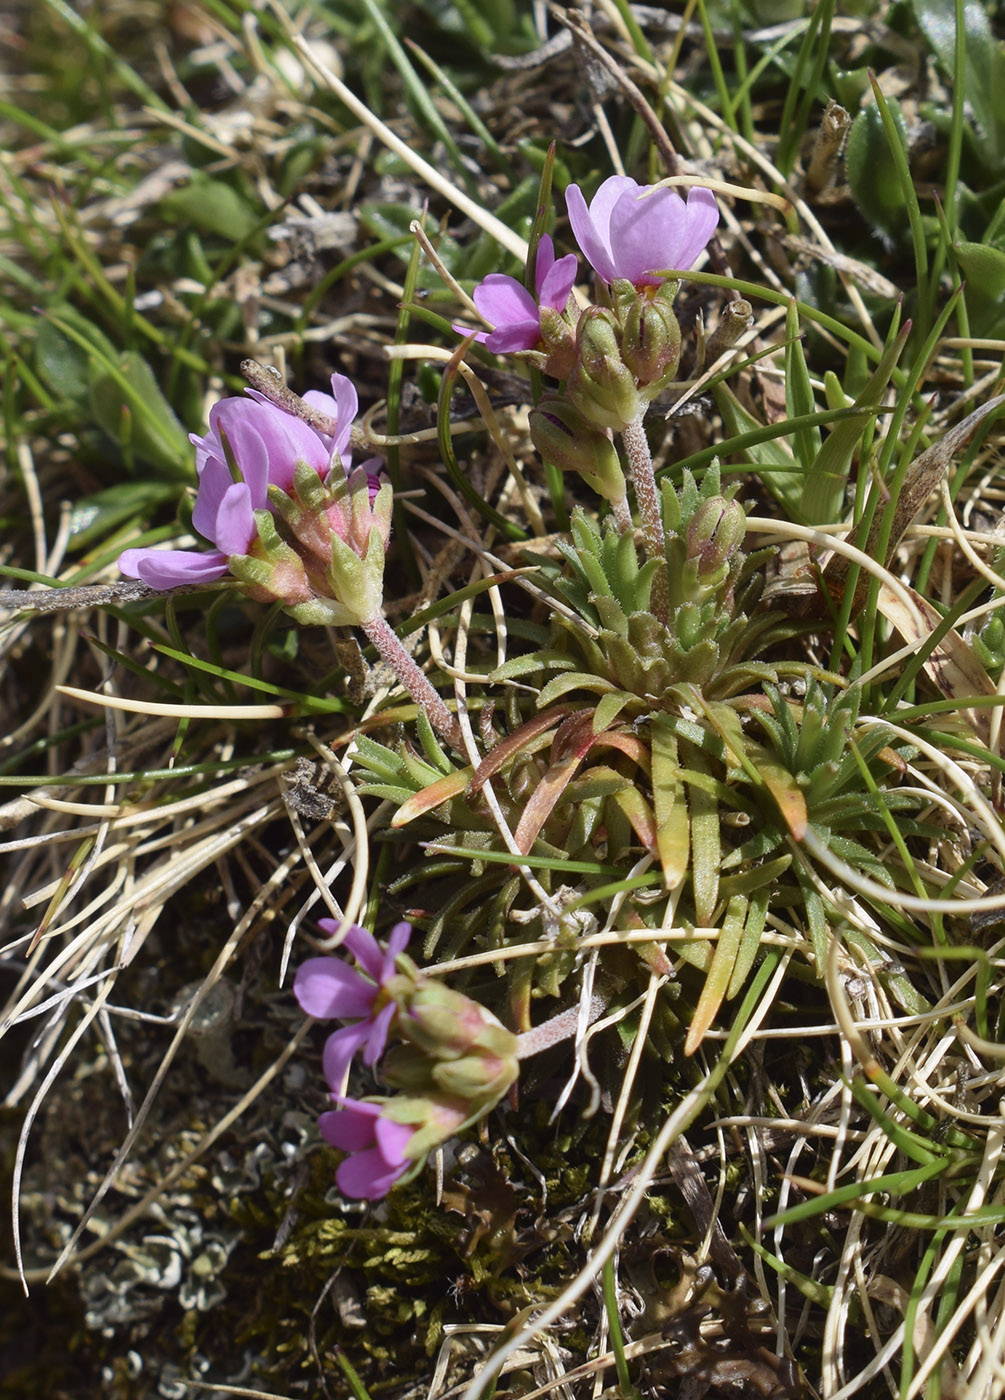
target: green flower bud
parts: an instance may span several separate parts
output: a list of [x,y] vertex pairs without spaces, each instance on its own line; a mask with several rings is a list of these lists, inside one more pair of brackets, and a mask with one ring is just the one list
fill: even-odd
[[634,376],[622,360],[617,325],[611,312],[596,306],[587,308],[582,314],[577,329],[577,361],[568,383],[568,397],[586,418],[601,427],[619,430],[637,418],[642,407]]
[[[272,485],[269,489],[269,501],[286,526],[305,563],[314,594],[307,611],[291,612],[301,622],[351,626],[370,622],[380,610],[383,594],[384,557],[390,532],[393,497],[391,485],[368,474],[364,467],[355,468],[348,477],[333,468],[324,482],[313,468],[302,462],[296,465],[289,494]],[[325,603],[327,610],[317,608],[316,603]]]
[[661,387],[676,373],[681,353],[681,331],[671,305],[644,294],[636,296],[625,318],[622,339],[622,359],[642,387],[658,383]]
[[576,355],[574,330],[564,313],[542,304],[540,311],[541,338],[546,352],[544,372],[558,380],[566,380],[574,368]]
[[706,587],[715,585],[744,539],[746,531],[746,517],[742,507],[737,501],[718,496],[707,499],[700,504],[688,523],[686,533],[687,557],[696,567],[697,580]]
[[464,1099],[473,1105],[497,1102],[518,1077],[519,1067],[515,1055],[503,1056],[482,1054],[463,1057],[457,1060],[433,1066],[432,1080],[442,1092]]
[[515,1054],[473,1053],[449,1060],[434,1059],[418,1051],[414,1045],[398,1045],[385,1052],[382,1061],[383,1075],[388,1084],[403,1091],[411,1097],[444,1094],[463,1101],[469,1113],[489,1108],[502,1097],[519,1076],[519,1065]]
[[398,1025],[402,1035],[427,1054],[439,1060],[456,1060],[475,1051],[486,1051],[489,1055],[516,1056],[516,1037],[502,1025],[490,1011],[464,994],[447,987],[435,979],[421,976],[414,984],[411,994],[398,999],[399,1011]]
[[610,501],[622,499],[626,496],[626,482],[610,432],[597,427],[565,399],[557,396],[548,396],[529,414],[530,432],[535,447],[543,458],[564,471],[576,471],[598,493]]
[[615,278],[610,287],[612,304],[619,321],[623,325],[627,315],[639,294],[633,282],[625,278]]

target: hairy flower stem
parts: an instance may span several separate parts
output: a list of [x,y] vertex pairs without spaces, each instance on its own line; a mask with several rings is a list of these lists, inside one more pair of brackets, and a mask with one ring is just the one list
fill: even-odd
[[626,496],[620,496],[610,501],[611,510],[617,523],[619,533],[622,535],[634,529],[634,524]]
[[637,417],[623,427],[622,436],[632,477],[634,481],[647,557],[660,561],[662,566],[653,580],[651,599],[651,609],[658,621],[666,626],[668,619],[668,599],[666,575],[666,549],[659,494],[643,420],[643,410]]
[[[581,1021],[581,1009],[579,1005],[575,1005],[535,1027],[517,1036],[517,1059],[524,1059],[539,1053],[577,1034]],[[593,1024],[606,1008],[606,998],[595,992],[591,1000],[585,1023],[586,1027]]]
[[463,740],[458,723],[435,688],[403,645],[401,641],[382,615],[378,613],[375,617],[361,624],[362,629],[377,649],[383,660],[388,663],[411,696],[424,711],[436,731],[459,753],[463,753]]

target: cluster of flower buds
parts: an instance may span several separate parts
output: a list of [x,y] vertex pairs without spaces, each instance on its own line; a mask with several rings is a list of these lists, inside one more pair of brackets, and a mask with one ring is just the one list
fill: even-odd
[[367,624],[380,611],[385,553],[390,533],[392,494],[390,482],[375,475],[380,463],[374,457],[353,469],[349,446],[358,403],[355,387],[345,375],[332,374],[332,396],[312,391],[300,399],[285,389],[280,403],[251,388],[247,397],[222,399],[211,409],[209,433],[192,437],[200,486],[192,515],[193,527],[214,546],[212,551],[127,549],[118,560],[121,571],[158,589],[215,581],[229,574],[240,581],[249,595],[261,601],[280,601],[297,620],[310,624]]
[[[297,971],[293,992],[308,1015],[346,1023],[329,1035],[323,1052],[323,1068],[336,1109],[320,1116],[321,1135],[348,1154],[335,1173],[338,1187],[346,1195],[378,1200],[400,1178],[419,1170],[428,1152],[489,1111],[517,1078],[517,1039],[486,1008],[421,971],[404,952],[410,933],[409,924],[400,923],[392,930],[384,951],[369,931],[353,925],[342,943],[359,965],[359,971],[338,957],[309,958]],[[383,1077],[391,1087],[404,1091],[401,1095],[355,1100],[344,1096],[345,1079],[355,1051],[362,1050],[365,1065],[380,1063]],[[338,925],[325,919],[320,926],[333,935]],[[391,1036],[402,1042],[387,1051]]]

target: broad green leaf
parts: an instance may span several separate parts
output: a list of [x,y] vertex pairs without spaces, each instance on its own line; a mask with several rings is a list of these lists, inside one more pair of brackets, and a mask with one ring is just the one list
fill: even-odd
[[195,478],[191,449],[184,429],[159,387],[149,363],[135,351],[128,350],[117,356],[115,369],[93,360],[90,370],[90,401],[96,419],[114,441],[123,441],[125,418],[129,416],[129,444],[136,457],[176,477]]
[[73,338],[46,316],[40,321],[35,342],[35,365],[40,376],[55,393],[82,404],[86,402],[90,384],[89,365],[92,357],[86,347],[93,346],[94,350],[109,361],[115,361],[118,351],[100,329],[71,307],[59,306],[53,309],[67,328],[77,332]]
[[980,336],[998,335],[1005,321],[1005,251],[984,243],[962,241],[956,244],[957,259],[966,279],[966,296],[972,334]]
[[71,515],[71,547],[74,551],[87,548],[96,541],[104,539],[119,525],[134,516],[147,517],[159,506],[178,496],[178,487],[174,484],[157,481],[134,481],[120,483],[105,490],[85,496],[75,503]]
[[[897,163],[892,152],[879,108],[871,102],[857,114],[851,126],[846,151],[846,169],[851,190],[865,218],[889,239],[900,240],[909,229],[898,176]],[[900,105],[895,99],[888,99],[888,105],[895,125],[906,149],[906,126]]]
[[259,213],[229,184],[212,178],[199,171],[195,171],[189,183],[165,196],[159,207],[164,213],[180,222],[188,224],[236,243],[250,236],[259,221]]
[[[966,41],[964,65],[965,83],[963,97],[976,122],[982,153],[987,164],[997,165],[1005,152],[1005,53],[991,26],[987,8],[976,0],[966,0],[964,7],[964,26]],[[956,36],[956,9],[954,0],[914,0],[914,9],[918,23],[946,76],[953,78]]]

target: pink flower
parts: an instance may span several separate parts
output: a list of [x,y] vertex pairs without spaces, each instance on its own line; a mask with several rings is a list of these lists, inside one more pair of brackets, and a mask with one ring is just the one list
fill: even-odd
[[[319,1019],[337,1019],[350,1023],[328,1036],[323,1053],[323,1069],[330,1087],[337,1092],[341,1088],[349,1063],[358,1049],[362,1048],[364,1064],[373,1065],[384,1051],[397,1006],[381,993],[395,973],[395,959],[408,943],[411,929],[408,923],[399,923],[391,931],[386,948],[383,952],[372,934],[362,927],[352,926],[345,936],[344,945],[363,969],[362,974],[337,957],[310,958],[298,968],[294,982],[294,994],[305,1013]],[[332,934],[338,926],[331,920],[320,920],[320,928]]]
[[392,1121],[383,1115],[384,1105],[333,1096],[341,1108],[319,1115],[319,1127],[323,1137],[332,1145],[350,1154],[336,1169],[336,1183],[343,1194],[350,1197],[374,1200],[382,1198],[410,1164],[406,1149],[415,1132],[413,1127]]
[[[358,408],[358,395],[348,376],[332,374],[332,396],[311,390],[304,396],[304,402],[328,416],[337,430],[332,434],[324,433],[273,403],[256,390],[247,390],[247,396],[222,399],[211,409],[209,432],[189,437],[195,447],[199,489],[192,517],[193,527],[216,547],[211,551],[128,549],[119,558],[119,570],[158,589],[217,580],[227,572],[229,557],[248,555],[257,534],[254,511],[269,507],[268,488],[275,485],[287,493],[292,487],[295,465],[305,462],[324,482],[334,460],[339,460],[347,477],[352,463],[348,450],[353,421]],[[365,470],[377,464],[375,459],[363,464]],[[331,523],[338,533],[341,518]]]
[[468,1104],[457,1097],[435,1093],[430,1095],[406,1096],[374,1101],[356,1101],[337,1094],[331,1096],[340,1108],[319,1115],[319,1127],[323,1137],[334,1146],[350,1154],[336,1170],[336,1183],[344,1195],[374,1200],[381,1198],[412,1164],[421,1162],[429,1152],[451,1137],[471,1120]]
[[662,187],[647,195],[652,186],[642,186],[627,176],[612,176],[602,183],[588,208],[580,187],[571,184],[566,192],[567,211],[577,242],[598,275],[608,283],[623,277],[638,287],[660,285],[665,278],[653,275],[653,270],[691,268],[715,231],[719,217],[716,201],[709,191],[692,187],[686,203],[673,189]]
[[[498,354],[538,348],[541,339],[540,306],[563,312],[575,279],[578,261],[573,253],[556,260],[553,239],[545,234],[538,243],[535,267],[536,300],[522,284],[512,277],[496,273],[490,274],[474,289],[473,299],[480,314],[495,327],[491,332],[479,332],[475,337],[492,352]],[[465,334],[464,327],[455,327]]]

